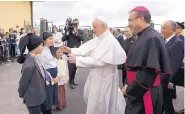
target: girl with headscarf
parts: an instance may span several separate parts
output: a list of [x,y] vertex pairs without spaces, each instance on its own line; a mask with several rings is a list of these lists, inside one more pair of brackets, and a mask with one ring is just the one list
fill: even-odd
[[51,111],[52,109],[56,109],[58,94],[58,75],[59,77],[58,73],[57,62],[55,50],[53,46],[54,41],[52,33],[48,32],[43,32],[42,37],[44,41],[44,45],[42,53],[39,55],[39,59],[44,67],[50,74],[54,79],[54,83],[53,85],[49,85],[46,87],[48,96],[46,100],[47,108],[48,111]]
[[[43,48],[43,41],[40,37],[33,34],[29,34],[20,40],[19,46],[21,54],[18,58],[17,61],[18,63],[23,64],[21,71],[21,75],[22,75],[19,82],[19,87],[18,89],[19,97],[24,99],[23,100],[24,104],[27,106],[29,114],[41,114],[41,112],[44,114],[49,114],[45,107],[46,97],[47,97],[46,90],[46,85],[50,85],[52,83],[48,83],[52,80],[52,77],[48,74],[39,61],[37,55],[41,53]],[[26,48],[27,48],[29,52],[25,57],[24,52]]]

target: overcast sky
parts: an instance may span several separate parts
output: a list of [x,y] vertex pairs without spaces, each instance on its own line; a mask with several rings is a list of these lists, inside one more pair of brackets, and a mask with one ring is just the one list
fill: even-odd
[[33,2],[33,18],[34,20],[38,20],[41,18],[46,18],[47,20],[52,22],[57,25],[64,25],[66,20],[67,16],[70,16],[74,18],[78,18],[80,21],[80,25],[83,26],[91,26],[92,21],[95,16],[99,16],[101,15],[106,17],[110,26],[112,27],[119,26],[126,26],[128,22],[128,15],[130,10],[136,6],[142,5],[148,8],[150,11],[152,15],[152,20],[153,20],[155,24],[160,24],[164,22],[166,20],[185,21],[185,14],[184,10],[185,4],[185,0],[108,0],[104,1],[98,0],[90,1],[87,0],[83,1],[60,1],[56,2],[52,1],[44,2]]

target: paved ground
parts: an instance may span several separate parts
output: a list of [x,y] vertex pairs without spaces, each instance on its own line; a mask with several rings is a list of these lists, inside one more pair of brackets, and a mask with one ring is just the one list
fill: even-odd
[[[9,63],[11,64],[7,64],[0,66],[0,114],[28,114],[26,107],[22,104],[22,100],[18,97],[17,88],[18,90],[18,83],[20,76],[20,71],[21,65],[20,65],[16,63]],[[89,72],[89,70],[87,69],[79,69],[77,73],[76,80],[76,81],[79,85],[76,89],[72,90],[68,88],[67,91],[67,108],[60,112],[56,112],[53,114],[85,114],[86,107],[82,97],[83,95],[83,87],[85,83],[85,81]],[[184,98],[183,100],[184,92],[183,88],[179,88],[177,89],[178,99],[176,100],[174,100],[174,105],[177,111],[183,108],[184,107],[183,104]]]

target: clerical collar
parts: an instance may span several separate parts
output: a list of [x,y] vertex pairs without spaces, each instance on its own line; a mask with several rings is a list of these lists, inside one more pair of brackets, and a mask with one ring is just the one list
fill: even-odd
[[149,26],[145,28],[141,31],[137,33],[137,35],[138,37],[142,35],[143,31],[144,32],[152,26]]

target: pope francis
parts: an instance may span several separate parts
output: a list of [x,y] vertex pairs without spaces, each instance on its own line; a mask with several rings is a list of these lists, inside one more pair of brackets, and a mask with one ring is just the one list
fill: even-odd
[[64,51],[69,53],[68,61],[71,63],[76,63],[76,67],[91,68],[90,73],[86,82],[84,89],[84,99],[87,105],[87,107],[86,114],[124,114],[125,108],[125,101],[123,96],[118,86],[119,82],[119,78],[117,69],[117,65],[122,64],[124,63],[126,59],[126,55],[124,50],[122,48],[119,43],[113,35],[108,29],[108,24],[105,18],[103,17],[98,17],[96,18],[95,18],[92,24],[96,37],[82,45],[78,48],[74,48],[62,47]]

